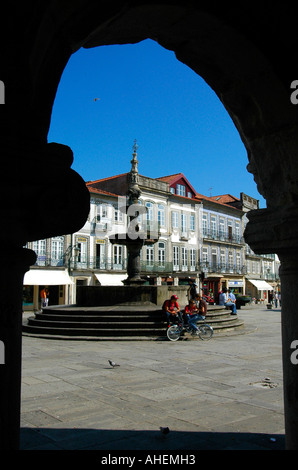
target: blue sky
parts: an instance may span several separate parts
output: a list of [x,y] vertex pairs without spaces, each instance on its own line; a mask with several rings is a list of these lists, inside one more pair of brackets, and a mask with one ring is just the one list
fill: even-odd
[[98,179],[129,171],[133,144],[136,138],[138,145],[139,174],[154,178],[180,172],[185,175],[197,192],[208,196],[229,193],[238,197],[241,191],[260,200],[260,207],[266,207],[265,202],[258,192],[252,175],[247,172],[247,152],[229,115],[212,89],[194,72],[176,59],[174,53],[163,48],[153,41],[148,40],[131,45],[103,46],[87,50],[81,49],[72,55],[64,71],[56,95],[48,137],[48,141],[69,145],[74,152],[74,162],[72,166],[86,181]]

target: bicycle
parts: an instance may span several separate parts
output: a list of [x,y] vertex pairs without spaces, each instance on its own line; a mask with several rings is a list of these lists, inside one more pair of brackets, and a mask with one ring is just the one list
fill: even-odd
[[[184,331],[185,331],[191,334],[192,330],[188,323],[186,326],[182,317],[178,323],[170,325],[167,329],[167,336],[170,341],[177,341],[180,337]],[[201,324],[198,323],[203,320],[199,320],[196,324],[198,329],[193,336],[198,336],[202,340],[210,340],[213,335],[213,328],[205,322]]]

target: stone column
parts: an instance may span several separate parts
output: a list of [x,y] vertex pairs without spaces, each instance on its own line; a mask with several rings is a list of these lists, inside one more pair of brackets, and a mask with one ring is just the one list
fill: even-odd
[[277,253],[281,262],[280,272],[281,284],[281,297],[282,305],[281,320],[283,375],[286,446],[286,450],[298,450],[298,294],[298,209],[295,205],[281,208],[264,209],[248,213],[249,222],[244,237],[255,253],[262,254]]
[[281,287],[282,313],[282,344],[283,366],[284,396],[285,419],[286,441],[286,448],[289,450],[298,450],[298,349],[298,254],[297,249],[288,255],[280,254],[281,265],[280,269]]
[[4,345],[4,363],[0,364],[0,450],[18,450],[19,446],[20,414],[21,372],[22,313],[23,281],[24,274],[35,261],[36,257],[34,252],[30,250],[14,247],[7,246],[5,252],[2,253],[1,258],[0,284],[1,288],[0,303],[0,339]]
[[2,225],[6,229],[1,231],[0,238],[2,248],[0,278],[1,293],[0,298],[0,341],[4,347],[5,363],[0,365],[0,450],[17,450],[19,445],[20,417],[21,364],[23,275],[35,261],[36,257],[33,251],[22,248],[27,242],[58,235],[74,232],[84,225],[90,209],[90,196],[85,184],[81,177],[71,169],[73,157],[71,149],[59,144],[44,144],[23,142],[22,146],[13,142],[2,142],[1,148],[2,156],[6,163],[1,172],[0,199],[0,216]]

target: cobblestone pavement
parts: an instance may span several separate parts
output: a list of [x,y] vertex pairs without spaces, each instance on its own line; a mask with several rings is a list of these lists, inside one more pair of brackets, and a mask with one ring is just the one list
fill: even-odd
[[[23,336],[22,410],[21,415],[21,450],[78,450],[117,451],[156,450],[165,452],[215,449],[245,450],[284,449],[284,428],[280,326],[281,314],[280,308],[268,310],[262,305],[246,306],[238,311],[239,318],[245,320],[245,328],[240,335],[215,336],[209,341],[194,339],[175,342],[164,341],[99,341],[57,340]],[[168,427],[170,431],[166,436],[160,432],[160,427]],[[109,365],[109,358],[121,365],[113,368]]]

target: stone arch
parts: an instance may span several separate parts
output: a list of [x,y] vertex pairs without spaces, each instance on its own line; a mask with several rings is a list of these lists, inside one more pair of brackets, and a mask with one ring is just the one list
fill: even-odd
[[[35,101],[36,110],[35,115],[38,119],[38,135],[45,137],[49,124],[52,105],[61,74],[71,54],[80,47],[88,48],[102,45],[134,43],[150,37],[162,46],[175,52],[177,59],[189,66],[210,85],[226,108],[239,132],[248,154],[248,171],[253,172],[259,191],[266,200],[269,208],[296,201],[298,194],[296,186],[298,171],[293,164],[289,172],[279,163],[296,142],[297,110],[291,103],[289,85],[282,80],[269,59],[247,35],[233,26],[216,11],[209,12],[177,2],[174,6],[147,4],[116,10],[112,5],[109,11],[99,12],[98,6],[82,7],[72,15],[59,17],[60,29],[52,29],[50,34],[49,16],[44,18],[38,43],[45,44],[49,47],[35,48],[33,59],[35,63],[39,63]],[[287,188],[279,189],[278,182],[282,176],[287,182]]]
[[[294,56],[296,37],[295,13],[277,3],[269,8],[259,5],[257,10],[249,6],[239,7],[211,2],[209,6],[174,0],[170,5],[165,2],[103,2],[81,1],[72,2],[49,0],[41,3],[33,0],[30,4],[23,2],[15,12],[14,6],[7,6],[6,20],[8,25],[14,24],[14,37],[1,30],[0,37],[3,76],[0,77],[5,85],[5,104],[0,110],[2,153],[9,161],[1,189],[7,202],[0,213],[3,220],[10,220],[9,211],[21,197],[25,207],[17,213],[19,224],[18,231],[9,238],[12,255],[16,261],[11,267],[11,275],[0,275],[2,286],[8,285],[6,278],[14,279],[19,296],[12,307],[8,298],[3,301],[1,323],[13,329],[12,320],[20,309],[22,275],[32,260],[27,253],[21,256],[19,247],[27,241],[75,231],[88,215],[89,202],[82,180],[70,170],[72,150],[60,144],[47,144],[47,135],[55,93],[63,70],[71,54],[79,48],[121,43],[134,43],[150,37],[167,49],[173,50],[178,58],[206,80],[225,106],[237,128],[247,150],[249,163],[248,168],[254,175],[259,190],[266,200],[268,208],[249,215],[250,221],[246,234],[247,240],[255,251],[261,253],[277,252],[282,260],[283,310],[283,344],[285,379],[286,423],[289,448],[297,448],[298,422],[298,408],[294,398],[298,393],[298,383],[295,370],[289,365],[290,341],[298,337],[298,326],[295,316],[295,289],[297,267],[298,227],[290,234],[287,225],[297,214],[296,204],[298,197],[298,168],[296,155],[298,146],[297,109],[290,101],[290,82],[298,78],[298,70],[285,61],[285,56],[277,50],[287,47],[288,54]],[[14,349],[20,350],[20,331],[17,325],[13,332],[9,330],[4,339],[8,369],[13,377],[5,375],[2,383],[10,383],[6,390],[1,390],[1,414],[5,415],[0,442],[4,449],[16,447],[18,421],[16,389],[19,385],[20,356],[10,352]],[[64,208],[71,217],[57,216],[57,205],[65,190]],[[12,199],[8,200],[9,184],[16,167],[20,169],[14,179],[15,191]],[[41,183],[38,165],[47,163],[48,173]],[[4,406],[13,388],[14,412],[10,411]],[[45,201],[50,201],[46,221],[39,215]],[[13,432],[6,434],[8,423]],[[59,173],[59,182],[53,177]],[[40,194],[38,204],[35,195]]]

